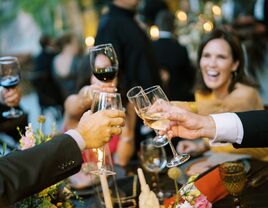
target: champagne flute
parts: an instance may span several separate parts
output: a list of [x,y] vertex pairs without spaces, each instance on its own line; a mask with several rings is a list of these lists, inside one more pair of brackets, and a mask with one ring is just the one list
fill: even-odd
[[[20,65],[18,59],[15,57],[8,56],[4,57],[1,57],[0,60],[0,85],[8,90],[18,85],[20,81]],[[6,118],[15,118],[20,117],[23,113],[21,110],[17,109],[16,109],[12,106],[11,106],[9,111],[6,111],[2,113],[2,116]]]
[[245,165],[241,162],[226,162],[222,164],[221,164],[219,168],[220,170],[220,175],[222,179],[223,183],[227,190],[233,197],[233,204],[235,208],[237,208],[241,207],[240,195],[244,188],[246,183],[246,174],[244,166]]
[[[101,110],[114,109],[122,110],[123,109],[122,105],[121,96],[119,93],[115,93],[101,92],[98,91],[94,92],[92,103],[91,110],[93,113]],[[99,175],[113,175],[116,173],[112,170],[108,170],[107,168],[107,164],[112,164],[110,152],[109,148],[109,144],[106,144],[102,147],[94,149],[97,153],[98,162],[97,163],[97,170],[93,170],[89,172]],[[108,154],[110,155],[105,155]]]
[[90,49],[90,63],[93,73],[96,77],[98,79],[101,81],[108,82],[112,80],[116,77],[118,70],[118,61],[117,56],[113,47],[112,44],[108,43],[109,44],[104,44],[96,46]]
[[[159,112],[151,113],[148,111],[150,109],[146,109],[144,112],[143,118],[146,124],[150,127],[158,131],[163,130],[164,130],[169,126],[169,122],[170,122],[168,119],[164,118],[164,114],[163,112]],[[155,85],[144,90],[145,95],[147,96],[152,106],[156,101],[157,103],[160,99],[169,102],[168,98],[167,97],[162,89],[159,85]],[[167,167],[174,167],[179,165],[187,161],[190,157],[190,155],[185,153],[183,154],[178,154],[175,149],[171,141],[172,140],[167,139],[168,143],[169,144],[172,151],[173,157],[167,164]]]
[[[168,127],[169,123],[168,119],[163,118],[164,113],[162,112],[150,113],[149,110],[152,105],[156,102],[157,102],[161,99],[167,101],[168,103],[168,100],[165,94],[161,88],[160,86],[156,85],[151,87],[144,90],[139,86],[133,88],[128,91],[127,96],[131,103],[133,103],[133,104],[138,115],[139,116],[143,119],[145,124],[155,130],[155,131],[164,130]],[[173,154],[173,158],[167,163],[167,167],[172,167],[177,166],[185,162],[190,158],[190,154],[178,154],[170,140],[165,136],[166,137],[161,137],[166,139],[168,144],[169,144]],[[157,142],[158,137],[157,137],[153,140],[157,147],[161,146]]]
[[[135,86],[128,91],[127,96],[129,100],[134,106],[136,112],[139,117],[144,120],[142,116],[143,116],[143,113],[151,104],[150,100],[145,96],[145,93],[142,87],[140,86]],[[168,144],[168,140],[166,136],[164,134],[163,136],[159,135],[158,136],[158,132],[155,128],[154,130],[156,134],[156,135],[153,140],[153,142],[156,147],[160,147],[164,146]],[[143,97],[140,97],[141,96]]]
[[152,139],[145,139],[147,140],[143,140],[140,144],[140,149],[139,158],[141,162],[142,167],[147,171],[153,173],[155,177],[154,181],[152,176],[152,184],[155,192],[160,201],[164,201],[164,193],[160,187],[159,184],[159,179],[158,175],[165,167],[167,163],[167,159],[165,149],[162,147],[155,147]]

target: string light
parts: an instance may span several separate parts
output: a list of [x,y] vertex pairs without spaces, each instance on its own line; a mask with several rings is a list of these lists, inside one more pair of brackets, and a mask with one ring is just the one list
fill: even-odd
[[154,25],[150,27],[150,33],[151,39],[155,40],[159,38],[159,28],[155,25]]
[[212,31],[213,27],[213,23],[210,21],[205,22],[203,25],[203,29],[206,31],[204,32],[208,32]]
[[176,16],[179,21],[186,22],[187,20],[187,14],[183,11],[180,10],[176,12]]
[[213,14],[217,16],[221,16],[222,10],[221,12],[221,8],[217,5],[213,5],[212,10]]
[[85,38],[85,44],[89,47],[90,47],[94,46],[95,40],[95,38],[91,36],[89,36]]

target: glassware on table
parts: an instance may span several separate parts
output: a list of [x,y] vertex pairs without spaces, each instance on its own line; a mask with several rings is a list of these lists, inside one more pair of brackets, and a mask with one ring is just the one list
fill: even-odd
[[142,167],[147,171],[154,174],[154,177],[152,177],[152,182],[153,188],[156,194],[160,201],[164,201],[165,194],[161,188],[159,184],[159,179],[158,175],[165,167],[167,163],[167,159],[165,149],[162,147],[158,147],[154,146],[152,139],[145,139],[147,140],[143,140],[140,144],[140,148],[139,157]]
[[[144,90],[139,86],[133,88],[128,91],[127,96],[131,103],[133,103],[133,104],[138,115],[143,119],[145,124],[156,131],[156,132],[160,130],[165,130],[169,124],[169,120],[163,118],[164,113],[162,112],[156,112],[151,114],[149,111],[150,107],[156,102],[160,100],[165,100],[163,101],[169,102],[167,97],[163,91],[160,86],[156,85],[151,87]],[[178,154],[175,149],[171,141],[165,136],[166,137],[164,137],[167,141],[168,142],[160,146],[163,146],[168,143],[169,144],[173,154],[173,158],[167,163],[167,167],[172,167],[177,166],[185,162],[190,158],[190,154]],[[159,147],[159,140],[158,142],[159,137],[155,137],[153,141],[155,145]]]
[[220,170],[220,175],[222,179],[223,183],[227,190],[233,197],[233,204],[235,208],[243,207],[241,205],[240,196],[245,186],[246,182],[246,174],[243,162],[226,162],[222,164],[221,164],[219,168]]
[[[5,56],[7,57],[0,57],[0,85],[8,90],[18,85],[20,81],[20,65],[18,59],[15,57],[9,56]],[[22,115],[23,113],[22,111],[13,107],[10,107],[10,110],[2,113],[2,116],[6,118],[16,118]]]
[[[121,110],[123,109],[122,105],[121,96],[119,93],[115,93],[99,92],[95,91],[93,95],[91,110],[93,113],[101,110],[114,109]],[[108,144],[107,144],[102,147],[98,148],[95,149],[97,154],[97,161],[98,159],[97,166],[97,170],[91,170],[90,172],[97,175],[102,174],[108,175],[115,174],[114,170],[109,170],[105,167],[107,162],[112,163],[112,161],[108,161],[104,159],[107,158],[111,160],[111,158]],[[109,154],[109,157],[106,157],[106,154]]]
[[98,79],[101,81],[108,82],[112,80],[116,77],[118,70],[118,61],[116,53],[112,45],[113,44],[107,43],[109,44],[105,44],[94,46],[96,47],[91,48],[89,53],[90,55],[90,63],[93,73],[96,77]]

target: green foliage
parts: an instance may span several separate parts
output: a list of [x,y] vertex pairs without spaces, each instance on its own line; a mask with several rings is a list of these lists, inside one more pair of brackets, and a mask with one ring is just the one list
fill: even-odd
[[54,25],[55,16],[56,12],[56,8],[60,1],[61,0],[33,0],[35,1],[27,0],[19,0],[18,2],[19,8],[31,14],[39,26],[43,33],[50,34],[52,35],[56,33]]

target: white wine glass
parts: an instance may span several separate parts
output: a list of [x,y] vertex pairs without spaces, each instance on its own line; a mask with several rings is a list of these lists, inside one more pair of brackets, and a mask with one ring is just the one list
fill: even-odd
[[142,166],[145,170],[149,172],[154,174],[154,177],[152,177],[152,184],[154,191],[161,202],[162,201],[164,200],[165,195],[159,184],[159,178],[158,174],[166,167],[167,161],[166,153],[164,147],[156,147],[154,144],[152,139],[148,139],[141,141],[140,146],[139,158]]
[[[164,130],[169,126],[169,122],[170,122],[168,119],[164,118],[164,112],[156,112],[152,113],[149,111],[152,106],[154,103],[160,101],[158,100],[163,100],[169,102],[167,97],[163,91],[160,86],[156,85],[151,87],[144,90],[143,91],[141,87],[138,87],[139,93],[132,97],[130,100],[134,105],[137,112],[138,110],[138,115],[143,119],[145,124],[151,128],[157,131]],[[175,149],[175,148],[170,140],[165,136],[166,139],[172,151],[173,157],[167,164],[167,167],[174,167],[179,165],[187,161],[190,157],[190,155],[185,153],[183,154],[178,154]],[[133,90],[132,88],[129,92]],[[138,89],[134,89],[136,91]],[[155,141],[157,138],[153,140]]]
[[[91,109],[92,113],[103,110],[114,109],[119,110],[123,110],[121,98],[121,96],[119,93],[115,93],[101,92],[98,91],[94,92],[93,97]],[[98,161],[97,162],[97,170],[88,171],[94,174],[101,175],[112,175],[116,174],[111,165],[112,164],[110,152],[109,148],[109,144],[105,144],[104,146],[95,149],[97,156]],[[109,166],[110,170],[108,168]],[[110,155],[105,155],[108,154]]]
[[98,80],[106,82],[112,81],[116,76],[118,71],[118,61],[116,53],[112,45],[113,44],[108,43],[106,44],[98,45],[90,49],[89,53],[90,57],[90,63],[93,73]]
[[[146,94],[141,86],[135,86],[128,91],[127,96],[129,100],[134,106],[134,108],[137,114],[140,118],[144,120],[142,117],[144,113],[141,112],[145,112],[151,105],[151,103],[148,97],[144,95]],[[159,135],[158,134],[158,130],[154,129],[156,135],[153,140],[153,142],[156,147],[160,147],[164,146],[168,144],[168,140],[166,136],[164,134],[163,136]]]
[[[18,59],[15,57],[9,56],[5,56],[7,57],[0,57],[0,85],[8,90],[15,87],[19,84],[20,80],[20,65]],[[2,116],[6,118],[15,118],[20,117],[23,113],[21,110],[17,109],[12,106],[10,106],[10,110],[2,113]]]

